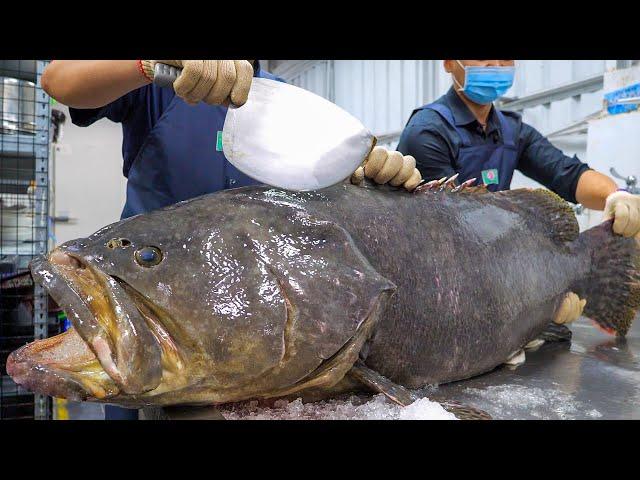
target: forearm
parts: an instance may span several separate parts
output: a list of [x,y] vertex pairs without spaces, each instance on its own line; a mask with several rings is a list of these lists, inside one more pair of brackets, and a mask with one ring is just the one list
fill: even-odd
[[55,60],[48,65],[42,76],[42,87],[49,95],[67,106],[77,108],[98,108],[108,104],[135,89],[149,83],[139,70],[136,60]]
[[576,200],[581,204],[587,208],[595,210],[603,210],[607,197],[618,189],[617,184],[609,177],[593,170],[587,170],[579,178],[576,191]]

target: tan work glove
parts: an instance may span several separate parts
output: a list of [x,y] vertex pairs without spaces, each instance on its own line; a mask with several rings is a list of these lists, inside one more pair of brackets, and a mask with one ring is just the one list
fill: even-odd
[[565,298],[555,314],[554,323],[559,324],[565,324],[570,323],[576,320],[581,316],[586,304],[586,300],[581,300],[578,295],[572,292],[566,294]]
[[380,184],[388,183],[393,186],[398,187],[402,186],[406,190],[411,191],[415,189],[422,179],[420,172],[415,168],[416,162],[412,156],[403,156],[400,152],[394,151],[390,151],[383,147],[378,146],[373,149],[365,161],[364,167],[359,167],[354,173],[352,177],[352,183],[359,184],[365,176]]
[[146,75],[153,81],[155,63],[160,62],[183,69],[173,85],[176,94],[189,104],[194,105],[201,101],[211,105],[218,105],[232,103],[238,106],[243,105],[247,100],[254,72],[252,64],[246,60],[142,60],[141,64]]
[[622,235],[626,237],[640,237],[640,196],[622,191],[618,191],[611,194],[607,197],[604,212],[604,220],[614,218],[613,229],[614,233]]

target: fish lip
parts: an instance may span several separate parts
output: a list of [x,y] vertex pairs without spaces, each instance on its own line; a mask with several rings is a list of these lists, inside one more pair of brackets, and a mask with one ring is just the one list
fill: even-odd
[[8,374],[16,384],[27,390],[54,397],[65,398],[74,401],[89,401],[92,393],[68,372],[63,369],[33,361],[27,353],[29,348],[32,344],[27,344],[11,353],[7,358],[6,369]]
[[[89,341],[83,333],[91,329],[91,325],[95,323],[95,315],[82,295],[78,295],[78,290],[83,291],[80,285],[74,285],[73,280],[69,278],[50,261],[47,256],[42,255],[32,260],[29,267],[35,283],[41,285],[66,313],[72,325],[80,335],[83,341],[98,359],[104,371],[118,387],[119,393],[126,393],[127,387],[117,368],[110,368],[106,366],[93,341]],[[120,284],[125,283],[120,279],[109,275],[89,263],[80,256],[67,249],[60,249],[66,254],[78,262],[82,268],[88,268],[97,278],[104,277]],[[124,304],[118,306],[125,309],[125,316],[141,315],[134,304],[133,311],[129,311]],[[116,350],[113,346],[113,339],[108,334],[107,342],[109,346],[109,353],[112,358]],[[101,280],[98,286],[104,290],[105,296],[111,299],[113,295]],[[126,291],[127,300],[133,302]],[[146,388],[142,391],[152,390],[156,385],[151,388]],[[112,305],[112,313],[116,315]],[[129,393],[143,393],[142,392],[127,392]]]

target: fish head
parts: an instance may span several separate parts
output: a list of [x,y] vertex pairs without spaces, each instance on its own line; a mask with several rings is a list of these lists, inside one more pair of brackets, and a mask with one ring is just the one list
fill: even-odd
[[298,206],[273,204],[263,190],[251,195],[216,194],[127,219],[104,228],[89,237],[68,242],[32,262],[31,274],[66,312],[73,328],[53,338],[33,342],[11,354],[6,367],[16,382],[32,390],[53,396],[134,406],[184,404],[216,404],[260,397],[274,397],[337,382],[352,365],[395,286],[377,273],[357,249],[347,232],[333,223],[314,218]]

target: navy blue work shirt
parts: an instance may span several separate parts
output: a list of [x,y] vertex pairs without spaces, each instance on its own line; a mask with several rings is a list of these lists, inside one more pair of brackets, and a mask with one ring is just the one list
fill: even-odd
[[[519,113],[502,111],[506,121],[510,122],[516,134],[517,154],[516,169],[553,191],[569,202],[577,203],[575,194],[579,178],[590,167],[575,156],[569,157],[553,145],[533,127],[523,122]],[[420,109],[411,117],[402,133],[397,150],[406,155],[412,155],[416,160],[416,165],[425,180],[431,180],[453,175],[457,172],[455,164],[461,144],[460,135],[433,109]],[[451,110],[457,128],[463,128],[468,132],[473,146],[502,142],[502,134],[499,121],[493,106],[488,118],[486,132],[452,87],[451,87],[447,93],[434,102],[443,104]]]
[[[251,185],[260,183],[240,171],[227,161],[217,142],[217,133],[222,131],[227,110],[225,106],[212,106],[201,102],[196,106],[189,105],[176,95],[172,88],[163,88],[150,84],[137,89],[102,107],[93,109],[69,109],[72,122],[76,125],[86,127],[103,118],[122,124],[123,136],[122,152],[123,158],[123,173],[127,180],[127,199],[120,218],[124,218],[153,210],[205,194],[225,189]],[[259,62],[254,61],[254,76],[284,81],[260,69]]]

